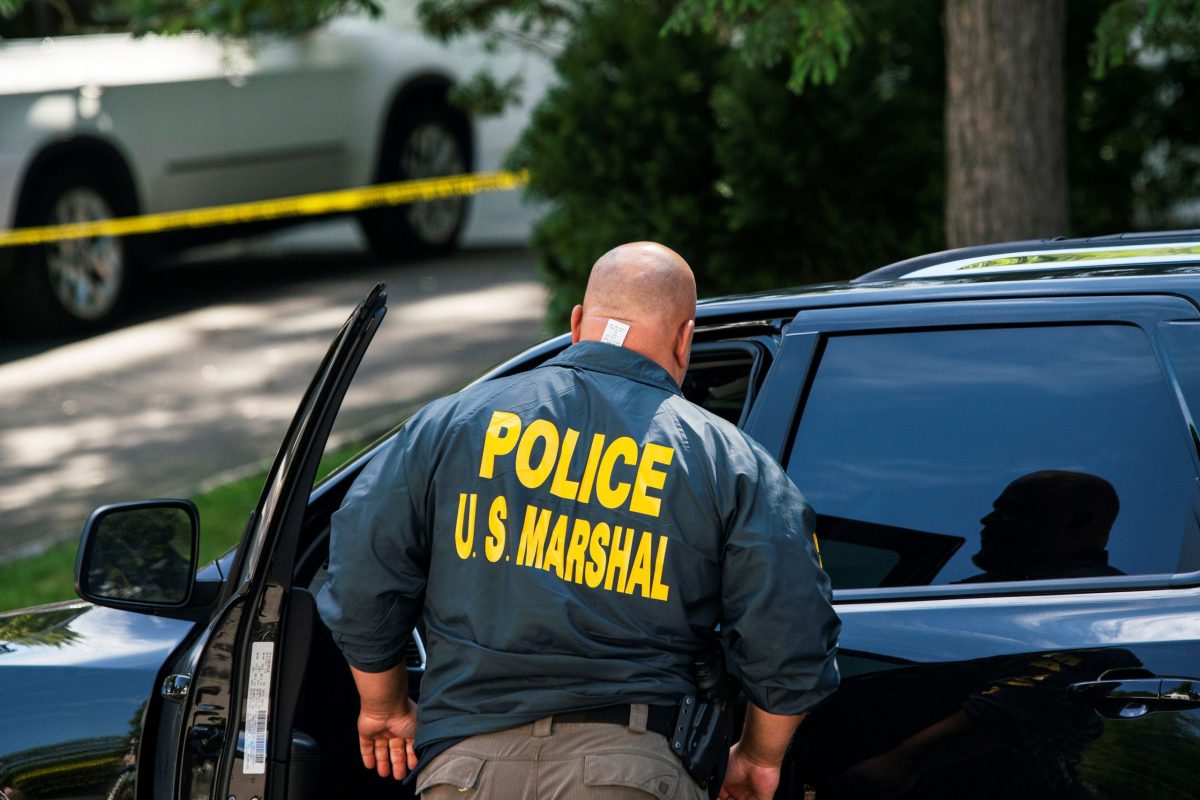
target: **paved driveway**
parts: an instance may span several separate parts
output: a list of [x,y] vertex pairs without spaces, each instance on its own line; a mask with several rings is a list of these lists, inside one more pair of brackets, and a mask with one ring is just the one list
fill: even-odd
[[377,280],[389,284],[389,312],[351,388],[334,436],[349,437],[389,426],[421,402],[459,386],[505,358],[542,339],[545,292],[537,278],[530,252],[519,250],[474,250],[443,259],[384,265],[356,252],[260,260],[231,260],[154,274],[141,305],[155,310],[119,330],[54,347],[0,346],[0,560],[78,533],[89,511],[105,502],[187,494],[208,478],[256,464],[273,455],[302,393],[335,331]]

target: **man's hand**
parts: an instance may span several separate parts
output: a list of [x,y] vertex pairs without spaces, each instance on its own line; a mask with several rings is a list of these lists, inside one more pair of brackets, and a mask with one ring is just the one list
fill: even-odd
[[417,705],[405,697],[402,705],[389,709],[378,710],[363,708],[358,716],[358,729],[361,754],[365,768],[376,770],[381,777],[393,776],[398,780],[403,779],[417,764],[417,756],[413,747],[417,729]]
[[792,736],[805,715],[776,715],[762,710],[751,702],[747,704],[747,713],[741,737],[730,751],[726,777],[718,796],[719,800],[772,800],[780,780],[781,765]]
[[735,745],[730,751],[727,771],[723,785],[718,795],[719,800],[769,800],[773,798],[780,780],[780,767],[755,763]]
[[406,667],[401,663],[386,671],[375,673],[365,672],[350,666],[360,697],[360,713],[358,719],[358,729],[361,755],[366,769],[375,769],[381,777],[393,776],[398,780],[403,779],[417,764],[414,742],[417,731],[417,706],[408,697]]

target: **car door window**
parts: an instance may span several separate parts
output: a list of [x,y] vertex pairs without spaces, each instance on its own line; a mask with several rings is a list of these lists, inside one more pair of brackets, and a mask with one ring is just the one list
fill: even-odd
[[748,340],[729,341],[699,344],[694,347],[690,363],[680,390],[687,399],[734,424],[742,425],[770,360],[766,346]]
[[1184,541],[1196,532],[1193,498],[1196,478],[1180,410],[1145,331],[1133,324],[1078,325],[943,329],[827,336],[787,462],[789,472],[819,514],[818,529],[825,566],[837,589],[1162,574],[1180,571]]

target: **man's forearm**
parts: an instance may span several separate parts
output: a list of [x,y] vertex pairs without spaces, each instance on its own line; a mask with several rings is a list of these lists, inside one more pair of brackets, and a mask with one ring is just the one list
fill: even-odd
[[392,776],[398,780],[404,778],[417,764],[415,741],[417,729],[417,708],[407,696],[407,677],[405,665],[402,663],[384,672],[376,673],[366,672],[350,667],[360,696],[361,705],[357,723],[360,752],[365,768],[376,770],[381,777]]
[[406,666],[401,663],[386,671],[375,673],[361,671],[351,666],[351,671],[360,696],[362,709],[369,711],[386,711],[401,707],[407,703],[408,695]]
[[742,756],[761,766],[778,767],[782,762],[793,735],[805,715],[782,715],[772,714],[761,709],[752,703],[747,703],[747,712],[742,734],[738,744],[738,748]]

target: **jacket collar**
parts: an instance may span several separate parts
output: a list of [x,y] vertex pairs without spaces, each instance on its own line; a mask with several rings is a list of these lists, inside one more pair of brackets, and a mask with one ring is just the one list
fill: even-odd
[[545,366],[560,366],[587,370],[615,375],[633,380],[682,396],[682,391],[668,372],[658,364],[646,357],[622,347],[594,341],[582,341],[572,345],[554,358],[547,362]]

